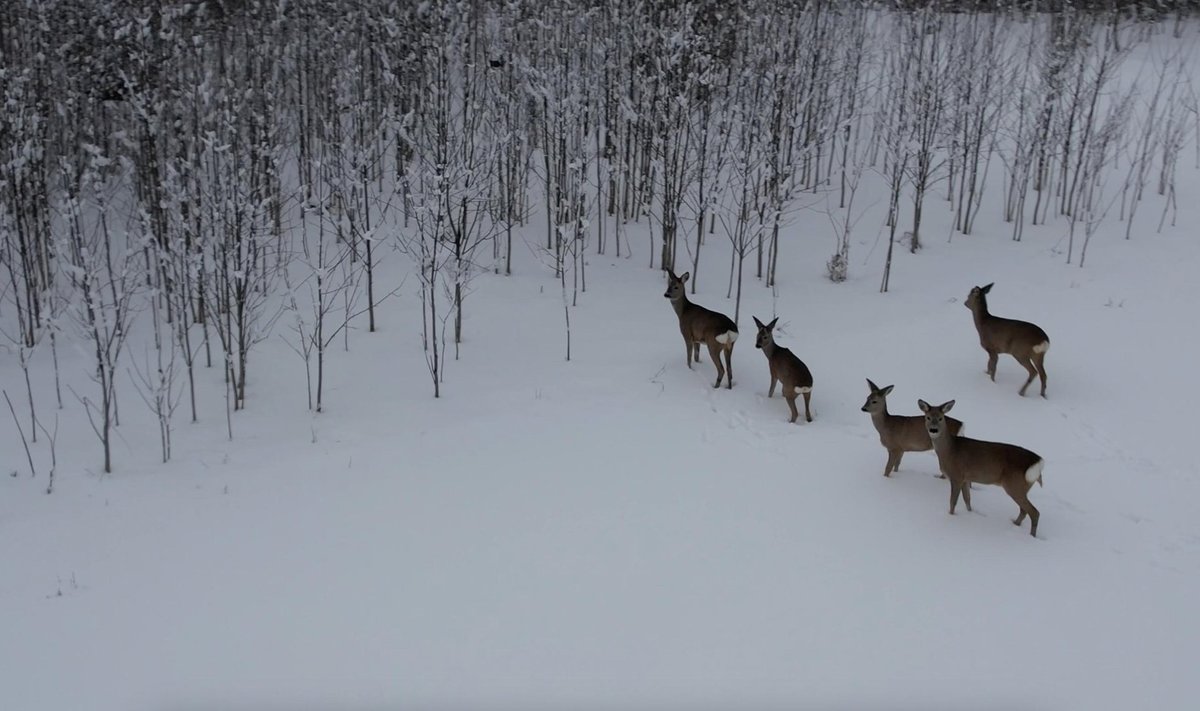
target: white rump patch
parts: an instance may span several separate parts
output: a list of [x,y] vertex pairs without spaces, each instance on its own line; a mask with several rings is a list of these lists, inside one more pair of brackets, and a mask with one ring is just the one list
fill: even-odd
[[811,392],[811,387],[804,386],[802,387],[796,387],[794,391],[798,394],[806,394]]
[[960,426],[957,436],[961,437],[965,437],[966,436],[965,431],[965,422],[964,424]]
[[1037,483],[1041,484],[1042,470],[1043,470],[1044,460],[1040,459],[1027,470],[1025,478],[1030,485]]
[[716,336],[715,340],[722,345],[731,344],[737,341],[738,331],[729,331]]
[[1047,352],[1050,346],[1049,340],[1043,342],[1033,346],[1032,351],[1035,353],[1043,353]]

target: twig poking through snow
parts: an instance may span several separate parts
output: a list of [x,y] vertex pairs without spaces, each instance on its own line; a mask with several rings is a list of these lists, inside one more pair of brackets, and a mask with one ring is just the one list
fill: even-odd
[[36,471],[29,448],[27,439],[20,424],[19,420],[6,390],[3,390],[3,396],[7,403],[21,438],[22,442],[31,471],[31,477],[36,477]]

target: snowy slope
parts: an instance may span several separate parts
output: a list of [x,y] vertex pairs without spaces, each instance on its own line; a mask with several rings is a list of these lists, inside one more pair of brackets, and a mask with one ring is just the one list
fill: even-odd
[[[220,371],[202,370],[199,424],[179,408],[173,460],[160,465],[156,423],[125,382],[114,474],[101,475],[99,450],[80,405],[68,391],[60,418],[56,492],[45,495],[49,451],[44,440],[33,447],[39,475],[31,478],[17,431],[0,412],[0,711],[331,708],[756,707],[875,709],[1190,709],[1199,693],[1200,622],[1194,612],[1200,581],[1200,465],[1195,450],[1196,268],[1200,261],[1200,178],[1189,147],[1181,168],[1179,227],[1154,234],[1161,197],[1148,199],[1130,241],[1112,218],[1094,237],[1085,269],[1065,264],[1066,223],[1026,228],[1024,242],[1013,242],[991,192],[973,236],[951,235],[944,201],[928,197],[921,253],[897,250],[889,294],[877,293],[887,242],[877,175],[863,189],[848,282],[833,285],[823,275],[834,241],[826,214],[800,209],[785,236],[776,295],[746,274],[732,391],[714,390],[708,354],[689,372],[660,271],[650,269],[646,225],[630,225],[631,258],[588,255],[588,289],[572,312],[572,361],[566,362],[561,292],[533,250],[543,235],[534,216],[512,277],[481,276],[468,300],[461,360],[449,362],[442,399],[434,400],[421,346],[418,291],[403,257],[387,253],[379,291],[406,284],[380,311],[380,333],[353,332],[350,351],[331,351],[324,414],[307,412],[303,364],[277,334],[252,352],[247,410],[234,415],[234,439],[227,439]],[[898,475],[881,477],[886,455],[862,406],[868,379],[892,385],[891,411],[916,414],[916,399],[951,400],[972,437],[1020,443],[1045,457],[1044,485],[1030,494],[1042,514],[1037,540],[1009,523],[1017,508],[999,488],[976,487],[974,513],[947,514],[949,489],[931,452],[907,454]],[[1017,396],[1025,372],[1006,355],[992,384],[964,299],[971,286],[992,282],[992,312],[1036,322],[1050,334],[1048,399]],[[768,399],[766,359],[755,349],[751,316],[781,318],[775,335],[813,370],[814,423],[791,425],[782,399]],[[733,315],[726,293],[729,248],[718,233],[705,247],[696,301]],[[78,392],[89,392],[89,352],[80,344],[63,344],[62,369]],[[44,422],[53,421],[53,370],[43,348],[33,369]],[[0,380],[19,408],[24,387],[15,355],[0,352]],[[130,344],[129,357],[144,358],[144,331]]]
[[[919,255],[898,254],[891,294],[877,294],[883,247],[869,234],[854,245],[851,282],[835,286],[821,276],[830,245],[816,237],[789,241],[778,298],[751,282],[742,311],[733,391],[712,390],[709,361],[688,372],[661,276],[636,258],[591,257],[590,289],[573,313],[574,359],[566,363],[557,285],[528,258],[514,278],[484,277],[469,305],[462,359],[449,365],[444,399],[433,401],[419,346],[415,296],[387,306],[379,334],[355,333],[350,353],[334,352],[326,414],[305,412],[301,363],[277,338],[257,351],[249,411],[236,415],[234,442],[225,441],[219,374],[208,371],[201,423],[179,427],[174,462],[159,466],[152,422],[128,394],[115,475],[96,475],[97,450],[72,402],[63,413],[58,490],[46,497],[44,475],[30,480],[14,430],[2,429],[5,477],[0,482],[0,707],[8,709],[322,708],[739,705],[827,708],[1183,708],[1196,697],[1200,626],[1192,612],[1200,580],[1200,536],[1193,514],[1200,478],[1192,448],[1193,278],[1200,248],[1190,228],[1120,240],[1120,225],[1096,239],[1087,269],[1067,266],[1055,248],[1062,226],[1036,229],[1018,244],[999,224],[973,237],[933,238]],[[893,412],[916,412],[915,401],[955,399],[972,436],[1020,443],[1046,457],[1045,486],[1030,494],[1043,515],[1038,540],[1008,523],[1016,508],[998,488],[975,493],[976,512],[947,516],[948,490],[931,453],[911,454],[891,480],[880,475],[886,456],[864,412],[865,377],[895,385]],[[971,285],[992,281],[992,312],[1035,320],[1051,334],[1049,399],[1016,396],[1024,372],[1007,356],[991,384],[963,299]],[[766,399],[766,360],[754,349],[750,315],[782,317],[779,335],[814,371],[814,423],[789,426],[783,401]],[[696,300],[724,311],[724,259],[710,254]],[[793,225],[796,235],[821,234],[817,214]],[[67,354],[65,371],[82,370],[86,353]],[[5,383],[15,389],[19,370],[6,360]]]

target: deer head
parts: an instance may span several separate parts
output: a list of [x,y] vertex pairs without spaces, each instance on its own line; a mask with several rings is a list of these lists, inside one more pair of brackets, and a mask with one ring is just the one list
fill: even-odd
[[681,276],[676,276],[673,271],[668,271],[668,283],[666,292],[664,293],[664,297],[674,301],[685,298],[685,285],[690,277],[690,272],[686,272]]
[[956,400],[948,401],[939,406],[932,406],[923,400],[918,400],[918,406],[924,414],[926,429],[932,439],[936,440],[948,431],[946,423],[945,413],[951,410]]
[[862,411],[874,414],[880,412],[884,412],[886,408],[886,397],[893,389],[895,385],[889,385],[883,388],[879,388],[869,378],[866,381],[870,389],[870,393],[861,409]]
[[773,336],[773,330],[778,320],[778,316],[768,324],[764,324],[756,317],[753,318],[758,330],[756,338],[756,348],[764,349],[774,345]]

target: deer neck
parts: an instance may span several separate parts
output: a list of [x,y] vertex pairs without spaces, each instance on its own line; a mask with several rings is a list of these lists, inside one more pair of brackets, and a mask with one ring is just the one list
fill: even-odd
[[881,426],[887,422],[890,416],[887,406],[886,401],[884,401],[883,406],[879,411],[870,413],[873,421],[877,426]]
[[680,299],[672,299],[671,303],[678,316],[682,317],[690,304],[685,294],[681,294]]
[[763,352],[768,359],[771,360],[779,348],[773,340],[768,340],[762,347]]
[[974,320],[977,327],[981,327],[991,318],[985,297],[981,295],[978,303],[972,310]]
[[939,457],[948,456],[952,454],[954,447],[953,439],[955,437],[948,432],[948,422],[946,428],[939,437],[930,437],[933,448],[935,452]]

